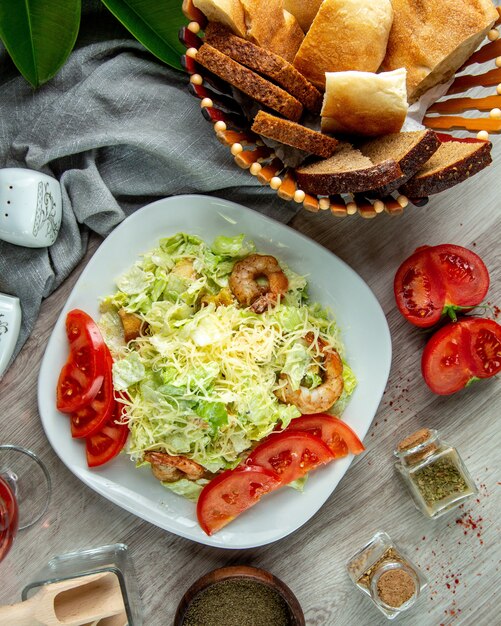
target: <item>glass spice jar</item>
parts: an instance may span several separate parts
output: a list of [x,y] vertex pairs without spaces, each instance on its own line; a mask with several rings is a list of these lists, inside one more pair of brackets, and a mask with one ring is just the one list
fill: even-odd
[[440,439],[439,434],[436,430],[423,428],[408,436],[399,443],[394,453],[398,460],[395,463],[395,467],[404,481],[409,490],[418,509],[430,518],[436,518],[458,506],[478,492],[477,488],[456,449]]
[[350,559],[346,566],[349,575],[352,581],[358,588],[369,596],[377,607],[388,619],[392,620],[415,604],[422,590],[427,584],[426,578],[405,554],[394,544],[389,535],[383,532],[378,532],[370,541]]

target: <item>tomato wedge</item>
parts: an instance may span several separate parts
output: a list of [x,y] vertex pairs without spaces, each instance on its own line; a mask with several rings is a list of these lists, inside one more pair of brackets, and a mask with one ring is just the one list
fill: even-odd
[[318,437],[309,433],[300,431],[286,431],[270,435],[266,440],[255,448],[247,459],[246,463],[252,466],[256,465],[275,472],[280,476],[281,485],[287,484],[303,476],[310,471],[321,465],[329,462],[335,458],[328,446]]
[[[129,432],[128,424],[118,424],[114,422],[118,417],[116,410],[111,418],[100,431],[86,438],[86,453],[87,463],[89,467],[96,467],[106,463],[119,454],[125,445]],[[120,406],[116,402],[115,406]]]
[[75,412],[71,414],[71,432],[73,438],[84,438],[97,433],[110,419],[115,412],[116,408],[115,406],[116,402],[114,396],[112,374],[112,367],[113,361],[110,352],[106,346],[106,368],[102,385],[95,398],[87,405]]
[[501,326],[493,320],[481,318],[468,318],[445,326],[432,336],[425,348],[422,359],[422,372],[425,382],[432,391],[440,395],[448,395],[456,392],[465,387],[468,383],[476,378],[490,378],[501,371]]
[[91,402],[96,396],[103,382],[106,365],[106,346],[98,328],[90,316],[80,310],[76,309],[69,312],[66,319],[66,329],[70,350],[69,357],[60,374],[57,385],[57,409],[64,413],[73,413]]
[[200,526],[207,535],[211,535],[225,526],[241,513],[257,503],[263,495],[275,489],[281,485],[280,479],[275,472],[259,467],[245,465],[224,472],[215,478],[202,490],[197,503],[197,515]]
[[418,249],[398,267],[394,282],[394,292],[397,305],[403,316],[410,322],[419,327],[429,327],[438,322],[443,314],[448,314],[455,320],[455,310],[463,308],[473,308],[482,302],[488,290],[489,284],[489,275],[485,265],[478,255],[463,247],[451,244],[444,244],[436,246],[424,246]]
[[318,437],[328,446],[335,458],[345,457],[349,453],[357,455],[364,451],[365,447],[356,434],[347,424],[337,417],[324,413],[319,413],[299,417],[292,420],[285,431],[303,431],[314,435]]

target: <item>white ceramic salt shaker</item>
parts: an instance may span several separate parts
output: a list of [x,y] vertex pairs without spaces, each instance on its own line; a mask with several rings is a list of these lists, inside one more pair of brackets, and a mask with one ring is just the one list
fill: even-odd
[[0,381],[9,362],[14,350],[19,334],[21,322],[21,309],[19,299],[16,297],[0,293]]
[[37,248],[51,246],[55,241],[59,231],[62,215],[62,201],[60,184],[55,178],[33,170],[20,168],[5,168],[0,170],[0,239],[13,244],[28,247]]

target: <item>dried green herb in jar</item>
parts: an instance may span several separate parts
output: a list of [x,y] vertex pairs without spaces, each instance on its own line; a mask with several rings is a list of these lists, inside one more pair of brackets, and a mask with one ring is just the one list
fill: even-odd
[[199,593],[193,600],[186,611],[182,624],[186,626],[290,626],[292,623],[288,606],[279,593],[270,587],[253,579],[235,579],[221,580],[211,585]]
[[457,450],[446,442],[442,441],[438,432],[434,429],[422,428],[408,436],[398,444],[394,453],[397,458],[395,468],[407,485],[417,507],[427,516],[431,518],[436,518],[446,513],[477,493],[477,489]]
[[465,481],[456,463],[450,458],[446,457],[442,457],[423,467],[413,474],[412,478],[427,504],[431,505],[455,494],[461,494],[468,490],[468,486]]

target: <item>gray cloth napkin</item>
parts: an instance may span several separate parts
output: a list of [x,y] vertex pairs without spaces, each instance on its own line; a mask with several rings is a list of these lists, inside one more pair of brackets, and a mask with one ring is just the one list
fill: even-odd
[[36,91],[20,76],[0,43],[0,166],[30,168],[56,177],[61,182],[63,198],[63,221],[57,241],[48,249],[30,249],[0,242],[0,292],[20,297],[23,316],[22,327],[15,354],[19,351],[34,326],[42,300],[55,290],[84,256],[90,229],[105,237],[131,212],[158,198],[185,193],[208,193],[240,203],[285,222],[291,219],[299,205],[278,200],[275,193],[235,165],[227,149],[216,140],[212,127],[201,115],[199,101],[187,93],[188,77],[162,64],[133,39],[98,2],[88,2],[86,7],[76,49],[58,75]]

